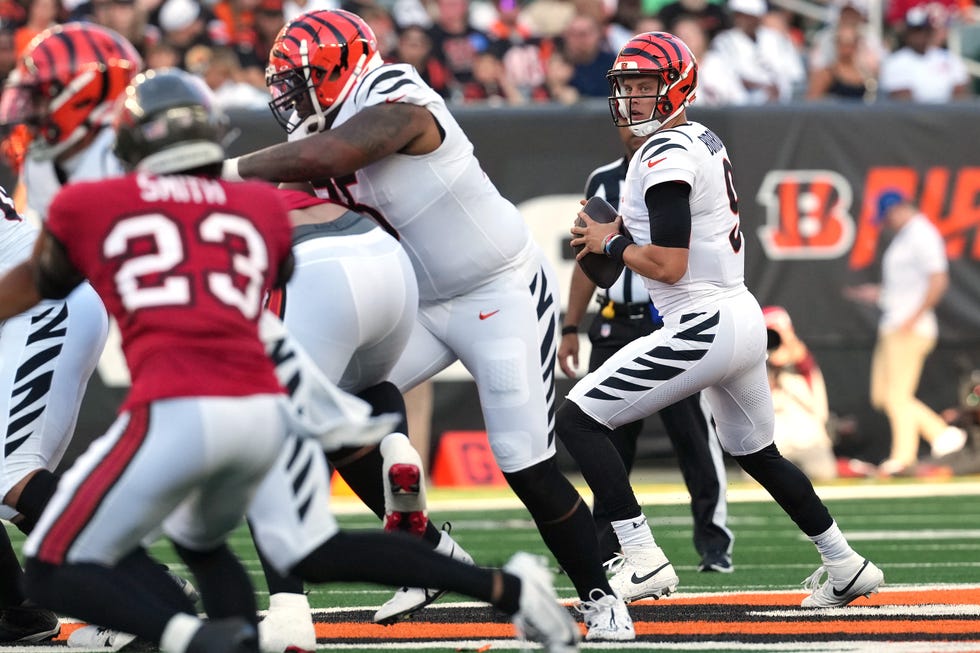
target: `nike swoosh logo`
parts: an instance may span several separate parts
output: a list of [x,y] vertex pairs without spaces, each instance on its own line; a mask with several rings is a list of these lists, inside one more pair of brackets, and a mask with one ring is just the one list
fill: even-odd
[[650,573],[640,577],[634,572],[631,578],[631,582],[635,584],[639,584],[649,579],[670,565],[670,562],[664,564]]
[[387,103],[395,103],[406,97],[406,96],[407,95],[403,94],[399,96],[394,98],[386,98],[385,101]]
[[846,595],[869,564],[869,560],[865,560],[860,570],[854,575],[849,583],[840,591],[835,587],[832,586],[832,591],[835,596],[839,598]]
[[489,319],[487,318],[491,317],[499,312],[499,309],[498,309],[488,313],[479,312],[479,319],[482,320]]
[[663,161],[667,157],[662,157],[659,159],[648,161],[647,160],[647,164],[648,168],[651,168]]

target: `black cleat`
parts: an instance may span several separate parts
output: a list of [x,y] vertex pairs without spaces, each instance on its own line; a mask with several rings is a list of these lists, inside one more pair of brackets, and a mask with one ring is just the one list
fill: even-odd
[[197,631],[186,649],[186,653],[259,653],[258,634],[255,627],[243,619],[235,617],[207,622]]
[[42,608],[31,606],[22,606],[20,607],[9,607],[0,611],[0,644],[20,642],[25,643],[33,643],[46,641],[57,635],[60,631],[60,623],[58,617],[52,612]]

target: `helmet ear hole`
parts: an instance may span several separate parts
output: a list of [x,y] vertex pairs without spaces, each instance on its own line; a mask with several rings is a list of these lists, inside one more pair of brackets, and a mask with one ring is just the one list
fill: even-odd
[[675,82],[681,76],[678,70],[674,68],[669,68],[666,74],[668,82]]

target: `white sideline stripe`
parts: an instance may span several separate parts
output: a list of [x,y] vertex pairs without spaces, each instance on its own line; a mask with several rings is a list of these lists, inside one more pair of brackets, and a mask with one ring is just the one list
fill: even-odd
[[[931,653],[935,651],[946,651],[954,653],[977,652],[976,642],[921,641],[911,642],[888,642],[872,640],[861,640],[822,642],[744,643],[739,642],[703,640],[696,642],[581,642],[580,648],[588,650],[661,650],[668,649],[698,651],[736,650],[757,651],[835,653],[845,651],[866,652],[871,647],[891,653]],[[359,650],[367,649],[388,650],[444,648],[463,652],[474,651],[488,645],[494,650],[538,650],[541,646],[517,640],[495,639],[491,640],[436,640],[424,642],[336,643],[329,644],[329,650]],[[111,648],[67,649],[63,646],[5,646],[2,653],[35,653],[75,651],[110,652]],[[325,646],[317,650],[328,650]]]
[[913,540],[956,539],[980,539],[980,529],[926,529],[924,530],[899,530],[877,531],[856,531],[847,535],[847,539],[851,541],[858,540],[865,540],[886,541],[890,539]]
[[[837,617],[870,616],[878,618],[888,617],[925,616],[980,616],[980,605],[961,604],[955,605],[944,605],[927,604],[919,605],[877,606],[872,607],[864,606],[853,606],[821,609],[819,613],[820,617]],[[801,610],[791,610],[752,611],[745,613],[751,616],[764,617],[791,618],[800,618]]]
[[[980,495],[980,481],[965,481],[933,482],[864,482],[841,484],[818,484],[816,488],[818,495],[825,500],[934,497]],[[512,494],[496,497],[443,498],[438,496],[439,490],[430,490],[428,498],[429,511],[474,511],[496,509],[521,509],[524,505]],[[636,498],[641,505],[676,505],[689,503],[690,498],[685,487],[680,484],[647,485],[635,485]],[[730,503],[772,501],[771,496],[762,488],[753,484],[739,483],[727,488],[727,499]],[[331,510],[338,515],[368,514],[368,510],[356,497],[331,497]],[[586,500],[591,500],[592,494],[587,486],[577,483],[576,487]]]
[[[742,590],[735,592],[675,592],[670,596],[659,600],[660,605],[670,603],[673,598],[723,598],[745,594],[798,594],[806,592],[802,589],[768,590]],[[879,594],[915,591],[957,590],[973,590],[980,589],[980,585],[965,583],[946,583],[942,584],[890,584],[879,588]],[[487,607],[487,603],[471,601],[461,602],[438,602],[425,607],[425,611],[436,610],[475,608]],[[375,611],[377,606],[315,608],[311,611],[315,614],[339,613],[356,610]],[[839,609],[846,614],[854,614],[859,605]],[[578,599],[559,600],[564,605],[578,604]],[[925,607],[931,604],[924,604],[920,606],[909,606],[913,611],[920,607]],[[881,608],[876,607],[871,614],[881,614]],[[832,614],[831,609],[821,610],[820,614]],[[965,607],[956,605],[947,607]],[[800,615],[798,610],[793,614]],[[925,614],[919,612],[913,614]]]

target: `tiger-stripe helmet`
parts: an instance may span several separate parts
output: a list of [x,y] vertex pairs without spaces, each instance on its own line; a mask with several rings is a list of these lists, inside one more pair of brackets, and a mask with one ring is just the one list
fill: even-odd
[[41,159],[54,159],[93,132],[113,122],[115,101],[142,68],[141,57],[129,41],[114,31],[96,24],[79,22],[56,26],[42,32],[32,40],[7,80],[0,102],[0,125],[7,126],[26,124],[32,135],[31,155]]
[[[686,44],[675,35],[664,32],[649,32],[635,36],[623,46],[607,76],[610,88],[609,104],[614,122],[619,127],[628,127],[636,136],[648,136],[658,130],[694,100],[697,87],[698,65],[695,57]],[[657,78],[659,87],[656,92],[641,95],[625,93],[622,86],[625,77],[649,76]],[[634,116],[634,101],[656,99],[654,107],[649,115]]]
[[359,77],[383,63],[378,51],[377,40],[372,30],[362,18],[348,11],[337,9],[313,11],[302,15],[283,26],[273,45],[266,73],[266,82],[273,98],[269,105],[278,122],[289,134],[302,126],[306,133],[320,131],[330,127],[340,106],[347,99]]

